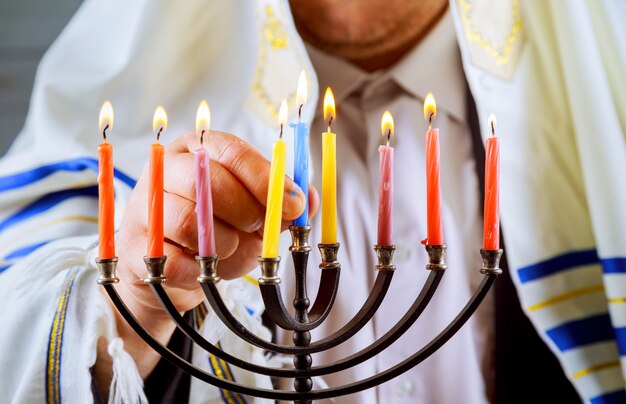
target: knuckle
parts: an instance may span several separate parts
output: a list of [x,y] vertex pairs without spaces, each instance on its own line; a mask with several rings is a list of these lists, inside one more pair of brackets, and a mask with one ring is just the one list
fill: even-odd
[[237,232],[232,230],[226,231],[225,237],[222,238],[221,243],[217,247],[220,256],[224,258],[224,259],[229,257],[233,255],[237,249],[239,245],[239,236]]
[[182,235],[188,234],[194,231],[196,226],[195,203],[189,201],[184,205],[178,213],[177,220],[176,219],[177,232]]

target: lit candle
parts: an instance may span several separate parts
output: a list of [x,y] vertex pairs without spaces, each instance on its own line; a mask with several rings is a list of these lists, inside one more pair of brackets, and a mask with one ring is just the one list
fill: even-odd
[[98,178],[99,204],[99,215],[98,219],[99,231],[99,259],[109,259],[115,257],[114,222],[114,177],[113,148],[111,144],[107,142],[106,130],[111,130],[113,125],[113,110],[110,102],[106,101],[102,106],[99,117],[99,130],[102,131],[103,141],[98,148],[99,167]]
[[156,132],[156,142],[151,145],[150,152],[149,177],[148,212],[148,244],[147,257],[160,257],[164,255],[164,212],[163,208],[164,186],[164,147],[159,142],[161,133],[166,129],[167,123],[167,114],[162,106],[158,106],[154,112],[153,121],[153,131]]
[[296,105],[298,109],[298,122],[290,125],[294,130],[295,143],[294,164],[294,180],[304,193],[306,203],[304,211],[292,224],[295,226],[304,226],[308,225],[308,192],[309,170],[309,159],[308,144],[309,132],[307,124],[301,121],[301,115],[302,109],[307,99],[307,81],[305,71],[302,70],[299,77],[296,96]]
[[495,250],[499,249],[499,240],[500,236],[499,221],[499,169],[500,151],[499,138],[495,136],[495,127],[497,122],[495,117],[492,113],[489,118],[492,136],[486,140],[485,188],[484,217],[484,238],[483,249],[488,250]]
[[394,128],[393,118],[389,111],[385,111],[381,120],[381,130],[383,135],[386,139],[386,145],[379,146],[380,159],[379,162],[379,195],[378,218],[378,235],[377,244],[384,246],[393,245],[393,224],[392,220],[393,200],[393,161],[394,149],[389,144]]
[[440,245],[444,244],[442,216],[440,180],[440,159],[439,136],[439,128],[432,128],[432,122],[436,115],[436,105],[435,100],[432,94],[429,92],[424,102],[424,115],[428,123],[429,127],[426,133],[426,165],[427,187],[427,244],[432,245]]
[[331,89],[327,87],[324,98],[324,118],[328,123],[328,131],[322,134],[322,201],[321,205],[322,215],[322,244],[333,244],[337,243],[337,218],[336,185],[336,134],[331,132],[331,127],[332,121],[336,119],[334,98]]
[[282,138],[283,132],[283,126],[286,122],[288,113],[286,100],[283,100],[280,109],[279,116],[280,132],[279,139],[274,143],[273,147],[271,163],[266,208],[266,212],[262,244],[262,252],[261,256],[264,258],[274,258],[278,257],[279,243],[281,228],[285,173],[286,157],[286,145]]
[[195,170],[196,192],[196,207],[198,234],[198,256],[216,256],[214,229],[213,210],[210,179],[210,160],[206,149],[204,146],[204,134],[209,130],[210,124],[210,111],[207,102],[203,100],[198,107],[196,118],[196,132],[200,137],[200,146],[196,149],[194,154]]

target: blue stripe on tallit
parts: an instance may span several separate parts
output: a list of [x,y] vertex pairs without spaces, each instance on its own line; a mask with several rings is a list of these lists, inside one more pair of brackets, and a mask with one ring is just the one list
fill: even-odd
[[620,257],[616,257],[614,258],[607,258],[601,260],[604,274],[622,274],[626,273],[626,258]]
[[626,391],[623,389],[621,389],[616,391],[604,394],[600,396],[594,397],[590,399],[590,404],[622,404],[626,403]]
[[[19,258],[23,257],[40,248],[50,242],[51,240],[41,242],[20,248],[15,250],[4,257],[3,261],[10,261]],[[8,265],[0,266],[0,274],[11,267],[12,263]]]
[[14,259],[26,256],[32,252],[50,242],[49,241],[49,240],[26,246],[22,247],[10,253],[6,256],[5,255],[4,260],[8,261]]
[[[40,166],[32,169],[0,178],[0,192],[22,187],[45,178],[52,174],[60,171],[75,172],[79,172],[88,169],[98,173],[98,160],[93,158],[83,157]],[[126,174],[117,169],[114,169],[114,177],[128,185],[129,187],[134,188],[136,181]]]
[[581,266],[593,264],[599,262],[599,258],[596,249],[584,250],[569,252],[535,264],[520,268],[517,272],[520,280],[523,283],[531,281]]
[[622,327],[618,328],[615,328],[614,330],[620,356],[626,356],[626,327]]
[[7,217],[4,221],[0,222],[0,232],[14,225],[30,218],[46,211],[52,208],[68,199],[79,196],[93,197],[98,198],[98,186],[96,185],[85,187],[59,191],[47,194],[22,208],[17,212]]
[[608,314],[601,314],[573,321],[571,321],[545,331],[558,348],[563,352],[575,348],[594,343],[606,341],[614,341],[616,336]]

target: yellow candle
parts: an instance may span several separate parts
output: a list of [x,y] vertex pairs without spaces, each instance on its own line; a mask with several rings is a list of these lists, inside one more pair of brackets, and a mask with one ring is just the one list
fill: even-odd
[[327,88],[324,99],[324,118],[328,123],[328,131],[322,134],[322,239],[322,244],[332,244],[337,243],[337,223],[336,180],[336,134],[330,131],[332,122],[335,118],[335,106],[334,99],[331,89]]
[[274,258],[278,257],[279,243],[279,239],[281,231],[282,213],[286,164],[286,147],[285,143],[282,139],[282,132],[283,126],[287,120],[287,102],[283,100],[280,108],[279,119],[281,129],[279,138],[273,146],[269,182],[266,207],[266,212],[261,255],[264,258]]

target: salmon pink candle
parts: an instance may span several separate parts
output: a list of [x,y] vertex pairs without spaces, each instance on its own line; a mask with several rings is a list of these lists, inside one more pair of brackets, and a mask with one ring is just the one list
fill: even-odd
[[495,136],[496,117],[492,114],[489,118],[492,136],[486,140],[485,177],[485,191],[484,214],[484,236],[483,249],[488,250],[499,250],[499,245],[500,232],[499,223],[499,175],[500,145],[499,138]]
[[148,210],[148,244],[147,257],[162,257],[164,254],[164,210],[163,206],[164,190],[164,146],[159,143],[161,133],[166,129],[167,123],[167,114],[162,106],[158,106],[155,111],[153,119],[153,129],[156,133],[156,141],[150,148]]
[[393,245],[393,224],[392,220],[393,200],[393,156],[394,150],[389,144],[394,128],[393,118],[389,111],[385,111],[382,117],[381,124],[382,135],[386,137],[386,145],[379,146],[379,152],[380,156],[379,165],[379,195],[378,218],[378,233],[377,244],[383,246],[388,246]]
[[103,140],[98,149],[98,172],[99,214],[98,218],[99,232],[99,259],[109,259],[115,257],[114,222],[114,176],[113,149],[111,144],[107,142],[106,131],[112,129],[113,123],[113,110],[110,102],[106,101],[102,106],[99,117],[99,129],[103,135]]
[[427,201],[427,244],[432,245],[440,245],[444,244],[442,216],[440,180],[440,159],[439,132],[438,128],[432,128],[432,121],[436,116],[436,103],[432,94],[429,92],[424,102],[424,115],[429,125],[428,131],[426,133],[426,149]]
[[205,132],[209,130],[210,124],[210,111],[206,101],[202,101],[198,107],[196,119],[196,131],[200,136],[200,147],[196,149],[194,154],[195,170],[196,192],[196,207],[198,234],[198,255],[203,257],[216,255],[212,198],[210,180],[210,162],[207,151],[204,145]]

